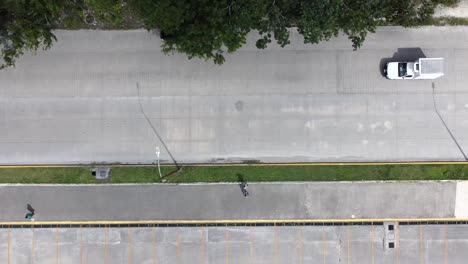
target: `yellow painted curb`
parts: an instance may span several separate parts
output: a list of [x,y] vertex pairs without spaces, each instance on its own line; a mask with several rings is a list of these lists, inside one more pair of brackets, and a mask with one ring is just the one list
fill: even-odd
[[246,219],[238,220],[152,220],[130,221],[38,221],[32,222],[28,221],[14,222],[0,222],[0,225],[136,225],[134,224],[143,225],[147,224],[150,225],[172,224],[179,225],[198,225],[221,224],[259,224],[274,223],[278,224],[287,223],[294,223],[298,224],[305,223],[361,223],[384,222],[445,222],[468,221],[468,218],[378,218],[376,219],[293,219],[289,220],[285,219],[277,219],[267,220],[269,219],[251,220]]
[[[414,162],[322,162],[300,163],[227,163],[219,163],[221,164],[213,163],[208,164],[204,163],[199,163],[179,164],[180,166],[195,167],[257,167],[280,166],[374,166],[397,165],[468,165],[468,161],[416,161]],[[93,167],[105,166],[112,167],[155,167],[155,164],[94,164],[82,165],[76,164],[78,165],[0,165],[0,169],[27,168],[70,168]],[[173,164],[161,164],[162,167],[173,167]]]

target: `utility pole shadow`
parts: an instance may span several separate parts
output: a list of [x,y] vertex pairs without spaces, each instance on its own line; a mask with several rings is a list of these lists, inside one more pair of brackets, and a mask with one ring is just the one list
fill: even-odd
[[143,106],[141,102],[140,91],[139,83],[137,81],[136,85],[138,98],[139,107],[141,112],[152,129],[154,133],[163,146],[166,151],[170,157],[176,168],[175,170],[168,173],[161,177],[163,178],[167,176],[171,175],[179,171],[181,168],[180,166],[172,154],[154,126],[149,118],[145,112]]

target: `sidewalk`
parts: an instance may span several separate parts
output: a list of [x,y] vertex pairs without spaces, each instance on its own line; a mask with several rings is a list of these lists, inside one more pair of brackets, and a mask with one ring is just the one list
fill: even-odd
[[153,185],[82,185],[68,186],[4,185],[0,187],[0,221],[24,221],[27,204],[31,204],[35,211],[35,221],[87,221],[110,220],[196,220],[289,219],[339,219],[360,218],[449,218],[455,216],[455,207],[457,182],[415,182],[393,183],[363,183],[273,183],[249,184],[248,190],[250,195],[247,199],[243,196],[240,186],[236,184]]

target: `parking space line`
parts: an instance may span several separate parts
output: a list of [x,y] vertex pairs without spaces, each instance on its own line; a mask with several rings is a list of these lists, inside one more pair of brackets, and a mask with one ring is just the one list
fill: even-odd
[[131,264],[132,262],[132,237],[133,233],[131,229],[129,229],[128,232],[128,244],[127,242],[128,246],[128,263]]
[[8,226],[8,241],[7,252],[7,256],[8,264],[10,264],[10,226]]
[[201,226],[201,246],[202,258],[202,262],[200,263],[205,264],[205,233],[204,226]]
[[302,229],[300,225],[298,227],[298,254],[299,264],[302,264],[302,260],[303,256],[302,251]]
[[250,225],[249,236],[249,250],[250,252],[249,257],[250,255],[249,259],[249,263],[252,264],[253,262],[253,238],[252,229],[252,225]]
[[157,227],[153,226],[152,231],[152,248],[153,260],[153,264],[156,264],[156,228]]
[[398,264],[400,263],[399,248],[399,238],[398,236],[399,224],[400,223],[396,222],[395,227],[395,249],[396,259],[396,263]]
[[177,255],[178,263],[181,263],[181,250],[180,235],[180,231],[181,230],[177,229]]
[[324,227],[323,230],[322,236],[323,246],[323,264],[326,264],[326,233]]
[[225,262],[227,264],[229,264],[229,236],[228,227],[226,224],[225,229],[226,227],[225,232]]
[[32,230],[32,244],[31,251],[32,249],[31,256],[31,263],[34,264],[35,254],[34,255],[35,251],[35,229],[33,225]]
[[83,258],[83,229],[81,225],[80,226],[80,264],[83,264],[84,263]]
[[375,264],[375,260],[374,247],[374,226],[372,223],[371,228],[371,252],[372,260],[372,264]]
[[448,264],[448,249],[447,232],[447,225],[444,225],[444,264]]
[[278,225],[274,224],[274,263],[277,264],[278,264],[278,245],[277,230],[277,226]]
[[422,225],[419,225],[419,229],[420,233],[419,231],[420,245],[420,263],[423,264],[424,264],[424,263],[423,244],[424,243],[423,240]]
[[351,226],[347,225],[347,263],[349,264],[350,262],[350,227]]
[[104,241],[104,263],[107,264],[107,260],[108,252],[107,245],[108,227],[106,226],[104,226],[104,236],[105,234]]
[[56,233],[55,231],[56,235],[56,263],[59,264],[59,231],[58,233],[59,228],[60,227],[56,226]]

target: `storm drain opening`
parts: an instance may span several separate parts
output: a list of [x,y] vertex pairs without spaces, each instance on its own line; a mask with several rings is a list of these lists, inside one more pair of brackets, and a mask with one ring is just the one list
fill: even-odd
[[384,248],[389,249],[394,249],[397,241],[396,242],[397,238],[396,234],[398,226],[396,222],[385,222],[384,224],[385,228],[384,229]]
[[110,170],[111,169],[106,167],[102,167],[100,168],[96,168],[91,170],[91,174],[93,177],[94,175],[97,180],[106,180],[109,176]]

